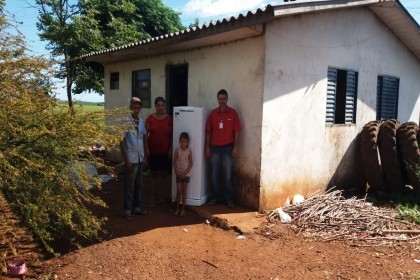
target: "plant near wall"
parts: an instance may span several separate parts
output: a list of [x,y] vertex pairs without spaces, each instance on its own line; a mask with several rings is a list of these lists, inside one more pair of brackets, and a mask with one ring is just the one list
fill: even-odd
[[100,141],[107,146],[115,145],[119,139],[118,134],[108,136],[101,125],[104,116],[102,112],[85,113],[77,108],[71,110],[67,107],[58,106],[57,101],[49,96],[52,86],[49,80],[54,74],[51,67],[51,62],[41,57],[28,56],[25,42],[18,32],[11,33],[12,25],[8,23],[2,12],[0,0],[0,159],[0,190],[9,203],[14,212],[20,217],[24,226],[31,232],[33,237],[51,253],[57,252],[54,246],[57,241],[66,241],[70,245],[78,245],[81,241],[96,239],[105,220],[94,215],[88,208],[94,205],[105,207],[104,202],[89,191],[91,185],[100,186],[100,180],[86,168],[88,162],[100,166],[104,163],[100,160],[85,149],[96,141]]

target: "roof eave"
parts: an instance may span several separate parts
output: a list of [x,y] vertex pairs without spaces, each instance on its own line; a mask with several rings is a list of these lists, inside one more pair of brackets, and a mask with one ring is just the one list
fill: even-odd
[[[279,5],[274,6],[274,17],[290,16],[292,15],[308,13],[337,9],[343,8],[356,7],[368,5],[375,3],[378,3],[379,0],[338,0],[334,1],[326,0],[320,0],[318,1],[314,1],[290,2]],[[381,0],[384,1],[392,1],[390,0]]]
[[372,5],[368,6],[376,15],[401,41],[416,57],[416,58],[420,60],[420,26],[412,17],[408,12],[398,0],[393,0],[389,1],[385,1]]
[[323,0],[307,2],[306,1],[298,2],[290,2],[287,4],[283,4],[274,6],[274,16],[275,18],[307,13],[317,12],[345,8],[368,6],[376,16],[382,20],[385,25],[389,28],[416,57],[416,58],[420,60],[420,29],[419,25],[408,12],[400,2],[399,0],[339,0],[333,1]]
[[259,9],[254,12],[249,12],[245,15],[242,14],[235,18],[225,19],[197,28],[183,30],[179,32],[149,39],[106,50],[91,53],[80,57],[86,61],[94,61],[103,64],[122,62],[176,51],[184,51],[196,48],[258,36],[264,33],[264,23],[272,19],[273,13],[272,6],[268,5],[265,9]]

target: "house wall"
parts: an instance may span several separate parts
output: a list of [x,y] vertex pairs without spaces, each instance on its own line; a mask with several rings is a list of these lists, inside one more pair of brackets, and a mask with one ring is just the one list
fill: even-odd
[[[105,65],[105,108],[126,107],[131,97],[132,71],[151,68],[151,84],[152,100],[158,96],[165,96],[165,66],[189,63],[188,78],[188,106],[204,107],[213,108],[217,107],[217,92],[222,88],[227,89],[229,96],[229,105],[237,110],[242,126],[242,130],[240,134],[240,155],[235,161],[234,171],[235,169],[234,179],[237,202],[258,209],[260,182],[261,136],[262,109],[263,71],[264,59],[264,37],[260,36],[229,43],[211,46],[190,51],[173,53],[119,64]],[[109,85],[110,72],[120,72],[120,86],[118,90],[110,90]],[[141,113],[144,120],[154,109],[143,108]]]
[[[266,46],[262,130],[261,185],[260,209],[270,209],[282,205],[288,196],[298,193],[307,196],[330,185],[353,188],[364,184],[359,157],[359,144],[357,136],[364,124],[376,118],[376,88],[378,75],[392,75],[400,78],[398,118],[401,122],[412,121],[418,122],[420,109],[420,62],[410,52],[372,12],[366,8],[355,8],[286,17],[274,20],[266,26]],[[356,125],[325,126],[326,108],[327,70],[329,66],[337,68],[354,70],[358,72],[358,95]]]

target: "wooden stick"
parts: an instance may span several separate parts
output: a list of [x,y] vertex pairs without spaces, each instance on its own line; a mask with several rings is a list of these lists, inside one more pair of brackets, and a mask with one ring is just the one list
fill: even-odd
[[215,268],[218,268],[218,266],[208,261],[204,260],[202,261],[204,262]]
[[420,230],[382,230],[383,233],[400,233],[415,234],[420,234]]

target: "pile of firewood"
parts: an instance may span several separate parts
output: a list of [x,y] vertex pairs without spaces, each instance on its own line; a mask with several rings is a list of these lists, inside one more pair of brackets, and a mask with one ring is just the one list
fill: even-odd
[[[362,240],[367,242],[371,245],[385,245],[402,241],[407,242],[420,243],[420,225],[400,219],[398,211],[392,208],[374,206],[364,199],[359,199],[355,197],[348,199],[344,197],[341,190],[333,190],[328,192],[317,194],[307,198],[305,201],[297,205],[292,205],[281,209],[286,213],[292,217],[291,222],[287,224],[297,233],[312,238],[322,239],[327,241],[336,240]],[[269,223],[275,223],[281,218],[276,213],[280,211],[276,210],[266,212]]]

